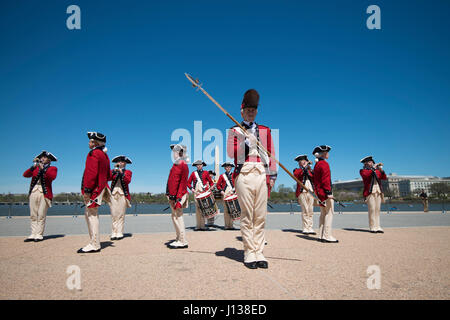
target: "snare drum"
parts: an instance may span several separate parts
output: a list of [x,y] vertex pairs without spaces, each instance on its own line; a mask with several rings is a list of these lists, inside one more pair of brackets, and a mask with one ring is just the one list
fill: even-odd
[[195,196],[198,206],[201,211],[203,217],[208,219],[213,217],[218,214],[218,208],[216,203],[215,202],[213,193],[210,191],[206,191]]
[[241,209],[236,194],[234,194],[224,198],[224,203],[228,210],[228,212],[232,220],[236,220],[240,219],[241,213]]

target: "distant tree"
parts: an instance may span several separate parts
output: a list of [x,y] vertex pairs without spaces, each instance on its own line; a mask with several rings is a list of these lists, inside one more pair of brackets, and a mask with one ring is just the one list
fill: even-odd
[[435,183],[431,185],[430,188],[431,193],[441,199],[446,199],[448,194],[450,193],[450,185],[446,183]]

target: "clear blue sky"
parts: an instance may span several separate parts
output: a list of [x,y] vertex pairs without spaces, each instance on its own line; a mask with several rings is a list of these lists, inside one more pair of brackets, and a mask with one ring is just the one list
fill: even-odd
[[[175,1],[89,1],[85,0],[23,1],[7,0],[0,3],[0,72],[1,142],[0,155],[3,160],[0,191],[27,193],[29,181],[21,176],[31,163],[33,156],[45,149],[57,155],[59,173],[54,185],[55,192],[78,192],[88,148],[87,131],[98,131],[107,135],[109,155],[127,154],[134,162],[129,168],[134,171],[131,192],[163,192],[171,165],[169,147],[172,132],[179,127],[193,132],[194,121],[203,121],[203,131],[212,128],[224,130],[234,125],[205,96],[191,88],[183,73],[188,72],[200,78],[206,90],[233,115],[240,119],[239,109],[243,93],[250,88],[256,88],[261,94],[258,122],[280,130],[280,161],[291,170],[297,165],[292,159],[298,154],[311,153],[316,144],[332,145],[330,161],[333,180],[353,179],[359,175],[360,158],[372,154],[376,160],[384,162],[386,171],[400,174],[450,176],[449,119],[450,91],[450,1]],[[81,7],[81,30],[67,30],[66,25],[66,7],[75,3]],[[368,30],[366,8],[375,3],[381,8],[381,30]],[[290,177],[281,170],[277,184],[294,185]]]

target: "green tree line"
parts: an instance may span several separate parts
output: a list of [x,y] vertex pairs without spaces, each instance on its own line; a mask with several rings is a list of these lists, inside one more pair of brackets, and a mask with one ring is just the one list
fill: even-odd
[[[286,187],[283,183],[271,190],[269,202],[274,203],[288,203],[291,201],[297,201],[295,194],[296,186],[290,187]],[[154,203],[163,204],[167,203],[167,196],[163,193],[156,194],[146,193],[131,193],[131,203]],[[449,201],[448,197],[450,194],[450,185],[443,183],[435,183],[430,186],[431,194],[428,195],[430,201],[436,200],[443,201]],[[334,189],[333,192],[334,196],[341,201],[363,201],[362,189],[357,192],[353,192],[344,190]],[[55,195],[53,201],[58,202],[83,202],[83,196],[79,193],[60,193]],[[12,203],[17,202],[28,202],[28,194],[8,194],[0,194],[0,202]],[[420,191],[405,197],[393,199],[388,189],[385,192],[385,197],[389,198],[392,201],[411,201],[420,200],[419,196]],[[189,201],[194,201],[194,195],[189,193]]]

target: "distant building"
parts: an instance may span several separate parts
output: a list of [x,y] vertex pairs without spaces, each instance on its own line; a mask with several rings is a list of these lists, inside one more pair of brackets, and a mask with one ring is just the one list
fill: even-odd
[[411,179],[399,181],[399,190],[400,196],[407,196],[411,194],[418,193],[420,193],[423,189],[427,194],[431,194],[431,190],[430,188],[432,184],[437,183],[446,183],[450,185],[450,179],[443,179],[445,178],[439,179],[413,179],[415,178]]
[[[418,193],[423,189],[426,193],[431,194],[430,190],[430,186],[435,183],[445,183],[450,184],[450,177],[443,178],[432,176],[399,175],[392,173],[387,176],[387,180],[383,180],[382,183],[385,193],[390,193],[393,197],[407,196],[413,193]],[[342,190],[354,192],[360,192],[363,188],[362,178],[344,181],[337,181],[333,182],[333,188],[336,190]]]

